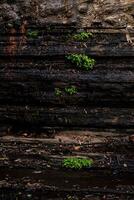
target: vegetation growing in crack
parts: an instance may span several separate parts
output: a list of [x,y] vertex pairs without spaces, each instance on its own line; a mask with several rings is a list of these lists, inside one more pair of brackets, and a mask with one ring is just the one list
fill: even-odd
[[61,89],[57,88],[55,88],[55,95],[57,96],[61,96],[62,94],[62,93]]
[[67,93],[65,94],[72,95],[73,95],[77,93],[77,88],[74,86],[69,86],[62,89],[62,90],[59,88],[55,88],[55,95],[58,96],[62,96],[62,94]]
[[30,28],[27,32],[27,36],[30,38],[35,39],[38,37],[39,33],[39,31],[37,30],[30,30]]
[[73,95],[77,93],[77,90],[75,86],[71,86],[69,87],[65,87],[65,92],[70,95]]
[[85,41],[89,39],[89,37],[92,37],[94,35],[90,32],[82,32],[78,33],[74,35],[73,36],[72,38],[76,41],[81,41],[81,42]]
[[76,64],[76,66],[84,70],[88,70],[87,71],[91,69],[92,69],[95,64],[95,60],[92,58],[91,58],[84,54],[72,54],[65,57],[72,62],[74,64]]
[[79,200],[77,196],[73,196],[67,195],[66,198],[66,200]]
[[70,169],[79,169],[91,167],[93,163],[93,160],[92,159],[80,158],[75,158],[71,157],[73,158],[67,158],[63,160],[63,167]]

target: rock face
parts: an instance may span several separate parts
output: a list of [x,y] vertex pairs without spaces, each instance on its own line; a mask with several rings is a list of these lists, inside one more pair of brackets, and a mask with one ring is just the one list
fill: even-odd
[[10,1],[6,0],[2,0],[0,4],[0,23],[6,22],[10,23],[17,22],[17,23],[23,19],[31,20],[35,23],[40,24],[49,23],[65,23],[76,22],[80,26],[93,26],[116,27],[124,27],[129,26],[129,27],[134,25],[134,0],[48,0],[29,0],[15,1],[17,0]]
[[[85,200],[92,199],[96,200],[109,199],[134,200],[134,95],[134,48],[133,43],[134,35],[134,31],[128,32],[133,28],[134,22],[134,1],[116,0],[12,0],[0,0],[0,121],[0,167],[1,171],[0,182],[0,200],[13,199],[33,200],[50,199],[48,200],[78,199]],[[78,172],[69,170],[67,173],[64,168],[64,158],[70,158],[70,156],[79,157],[83,157],[93,159],[93,167]],[[73,54],[83,54],[85,59],[79,65],[68,60],[68,56]],[[76,39],[82,29],[90,33],[85,40]],[[92,70],[85,70],[85,64],[94,58],[96,60]],[[75,88],[76,92],[66,92],[73,89],[71,88]],[[81,56],[77,55],[78,61]]]

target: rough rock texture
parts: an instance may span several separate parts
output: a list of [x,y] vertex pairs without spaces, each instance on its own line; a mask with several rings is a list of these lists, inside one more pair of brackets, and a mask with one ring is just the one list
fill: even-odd
[[4,22],[9,23],[13,22],[18,23],[23,19],[31,20],[35,23],[39,24],[43,24],[47,22],[65,23],[76,22],[80,26],[93,26],[118,27],[125,27],[126,29],[127,25],[130,29],[134,24],[134,0],[48,0],[18,0],[20,1],[12,0],[1,0],[0,5],[0,23]]
[[[126,32],[132,30],[134,22],[133,17],[134,1],[116,0],[87,0],[1,0],[0,3],[0,175],[0,200],[45,200],[90,200],[134,200],[134,89],[134,47],[132,41],[134,37],[134,31]],[[96,63],[93,69],[89,71],[85,71],[71,63],[66,58],[67,55],[73,53],[83,53],[95,59]],[[63,159],[73,157],[85,157],[93,160],[93,165],[80,171],[63,170]],[[84,30],[92,33],[93,35],[83,42],[74,40],[74,35],[83,29],[80,27],[86,27]],[[77,93],[73,95],[67,94],[64,89],[74,85],[77,89]],[[56,95],[56,88],[62,89],[62,96]]]

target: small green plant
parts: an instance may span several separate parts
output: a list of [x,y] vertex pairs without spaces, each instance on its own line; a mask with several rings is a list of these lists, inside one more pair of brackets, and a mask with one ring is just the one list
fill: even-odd
[[73,196],[67,195],[66,198],[66,200],[78,200],[78,197],[77,196]]
[[30,30],[30,28],[27,32],[27,36],[30,38],[34,38],[33,39],[38,37],[39,33],[39,31],[37,30]]
[[62,94],[66,94],[65,93],[69,95],[73,95],[77,93],[77,88],[74,86],[68,86],[70,87],[66,87],[61,90],[60,88],[55,88],[55,95],[58,96],[62,96]]
[[71,157],[73,158],[67,158],[63,160],[63,167],[71,169],[80,169],[84,168],[91,167],[93,163],[93,160],[92,159],[80,158],[75,158]]
[[72,38],[76,41],[85,41],[89,39],[89,37],[92,37],[94,35],[90,32],[82,32],[75,34]]
[[72,54],[65,57],[72,62],[74,64],[76,64],[76,66],[85,70],[89,70],[92,69],[95,64],[95,60],[92,58],[91,58],[84,54]]
[[75,86],[71,86],[69,87],[65,87],[65,92],[70,95],[76,94],[77,92],[77,90]]
[[57,96],[61,96],[62,95],[62,91],[58,88],[55,88],[55,95]]

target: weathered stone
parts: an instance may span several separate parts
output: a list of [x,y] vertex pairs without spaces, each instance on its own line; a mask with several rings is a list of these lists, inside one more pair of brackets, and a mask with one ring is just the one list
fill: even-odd
[[99,21],[102,26],[107,27],[124,27],[124,29],[128,25],[132,27],[134,26],[134,1],[126,0],[86,0],[88,1],[80,0],[48,0],[50,1],[44,0],[31,0],[13,1],[10,2],[5,0],[0,3],[0,23],[13,21],[24,19],[31,20],[35,23],[41,24],[48,23],[66,23],[77,22],[79,26],[89,26],[94,25],[95,21]]
[[84,3],[78,7],[79,12],[82,14],[83,14],[87,13],[88,9],[88,4],[86,3]]

